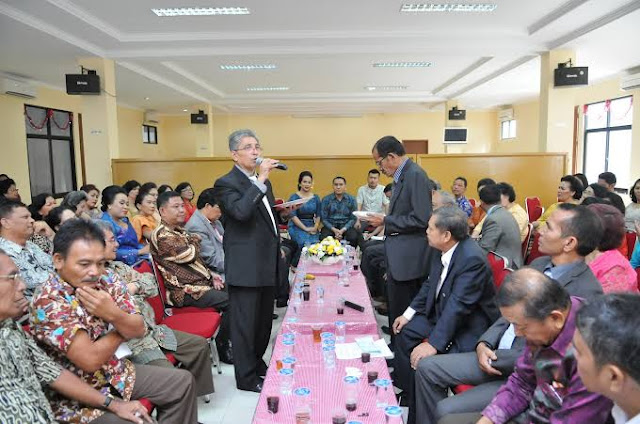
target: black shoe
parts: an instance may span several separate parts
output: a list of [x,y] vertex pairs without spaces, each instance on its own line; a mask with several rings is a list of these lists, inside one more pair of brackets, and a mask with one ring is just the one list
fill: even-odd
[[284,299],[286,300],[277,300],[276,303],[276,307],[278,308],[282,308],[287,307],[288,303],[288,299]]
[[375,307],[376,310],[378,314],[383,315],[388,315],[389,311],[388,309],[388,305],[385,303],[383,303]]
[[409,406],[408,397],[405,391],[402,391],[396,395],[398,401],[398,405],[402,407],[407,407]]
[[382,325],[381,330],[384,334],[391,335],[391,331],[390,327]]
[[274,320],[278,319],[279,315],[274,313],[273,312],[272,319],[273,320]]
[[217,345],[218,353],[220,361],[227,364],[233,365],[234,358],[233,355],[233,351],[231,341],[223,342]]
[[263,386],[263,382],[261,379],[260,381],[250,386],[237,386],[238,390],[249,391],[260,393],[262,390]]

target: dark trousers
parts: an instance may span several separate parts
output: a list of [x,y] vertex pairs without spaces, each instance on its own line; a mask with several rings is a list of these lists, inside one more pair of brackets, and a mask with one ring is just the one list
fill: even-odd
[[266,364],[262,358],[269,343],[272,325],[272,316],[274,307],[275,287],[271,286],[265,287],[251,287],[229,286],[231,321],[230,325],[231,333],[231,339],[233,344],[236,385],[239,389],[249,388],[260,382],[259,373],[266,370]]
[[386,257],[384,249],[384,241],[372,240],[364,243],[361,248],[362,252],[362,258],[360,267],[367,283],[370,293],[372,297],[381,296],[386,296],[386,287],[384,276],[386,272]]
[[[417,294],[420,288],[424,278],[405,281],[395,281],[387,269],[387,286],[388,300],[389,322],[389,327],[392,328],[394,320],[399,316],[403,314],[413,299]],[[393,346],[395,343],[395,337],[392,332],[391,340]]]
[[296,254],[298,259],[300,255],[299,251],[300,249],[295,241],[288,239],[281,239],[281,248],[284,253],[284,257],[280,255],[280,261],[278,269],[278,277],[275,298],[281,302],[286,302],[289,297],[290,288],[289,279],[289,267],[293,264],[297,264]]
[[[157,419],[159,423],[168,424],[197,424],[197,401],[193,376],[187,370],[161,368],[148,365],[135,365],[135,381],[131,398],[133,400],[145,398],[157,407]],[[92,421],[92,424],[126,424],[131,422],[122,419],[110,412],[105,412],[102,416]]]
[[213,307],[222,313],[221,322],[216,341],[218,345],[225,346],[229,340],[230,325],[229,308],[229,299],[230,297],[226,287],[222,290],[213,289],[206,292],[197,300],[187,294],[185,295],[183,305],[186,306],[192,306],[202,308]]
[[[351,227],[343,233],[343,238],[354,248],[362,245],[364,241],[362,233]],[[326,226],[321,229],[320,240],[330,236],[334,237],[334,232],[327,228]]]

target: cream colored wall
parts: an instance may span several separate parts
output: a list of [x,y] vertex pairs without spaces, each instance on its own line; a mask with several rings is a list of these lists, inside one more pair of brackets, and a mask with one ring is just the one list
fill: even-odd
[[539,144],[538,140],[539,134],[539,102],[537,100],[513,105],[514,117],[517,126],[516,131],[516,139],[500,140],[500,122],[496,118],[496,135],[495,152],[500,153],[512,153],[537,152],[539,148]]
[[[31,198],[26,138],[26,131],[24,113],[24,104],[59,109],[74,112],[73,129],[74,147],[76,162],[76,177],[78,186],[81,186],[81,168],[78,126],[78,114],[82,109],[81,99],[77,96],[69,96],[64,92],[44,87],[38,87],[36,99],[28,99],[7,95],[0,95],[0,120],[2,153],[0,157],[0,173],[6,173],[16,181],[23,201],[28,204]],[[88,162],[87,167],[92,166]]]
[[[141,110],[118,106],[117,110],[119,142],[119,157],[124,158],[150,158],[157,159],[165,156],[165,150],[166,143],[161,142],[156,145],[142,143],[142,127],[144,119],[144,112]],[[158,132],[161,138],[164,131],[163,131],[162,121],[157,124],[152,124],[158,127]]]

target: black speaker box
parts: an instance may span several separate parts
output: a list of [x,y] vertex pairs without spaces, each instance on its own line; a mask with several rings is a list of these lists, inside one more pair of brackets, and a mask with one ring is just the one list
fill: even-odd
[[99,95],[101,91],[100,88],[100,77],[96,74],[66,74],[66,86],[67,94],[72,95]]
[[588,85],[588,67],[566,67],[564,68],[559,68],[555,69],[554,74],[554,86],[557,87],[567,86]]
[[466,118],[466,110],[461,110],[456,108],[452,108],[448,113],[448,119],[451,120],[465,120]]
[[200,113],[196,114],[191,114],[191,124],[208,124],[208,115],[204,113]]

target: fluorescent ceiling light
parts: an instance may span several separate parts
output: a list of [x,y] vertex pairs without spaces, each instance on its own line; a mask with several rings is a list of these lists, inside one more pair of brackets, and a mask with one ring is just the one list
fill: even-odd
[[191,16],[201,16],[224,15],[247,15],[251,13],[247,7],[184,7],[182,8],[155,8],[151,9],[157,16],[164,17]]
[[291,88],[282,86],[280,87],[249,87],[245,90],[250,91],[255,91],[253,92],[260,91],[286,91],[290,89]]
[[409,68],[428,67],[432,67],[432,62],[420,61],[414,62],[377,62],[373,64],[373,67],[386,68]]
[[400,12],[405,13],[440,12],[492,12],[497,8],[497,4],[487,3],[428,3],[424,4],[403,4],[401,7]]
[[402,86],[398,85],[400,86],[365,86],[364,89],[370,91],[393,91],[404,90],[408,89],[408,86]]
[[220,69],[225,70],[245,70],[249,71],[254,70],[272,70],[277,68],[277,66],[273,64],[260,64],[240,65],[236,65],[230,64],[232,65],[220,65]]

